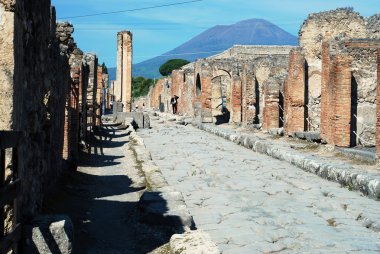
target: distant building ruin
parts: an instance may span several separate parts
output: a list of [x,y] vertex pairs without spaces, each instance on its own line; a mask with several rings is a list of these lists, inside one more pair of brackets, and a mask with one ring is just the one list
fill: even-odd
[[[267,130],[283,127],[286,134],[291,135],[300,132],[317,132],[323,140],[330,144],[341,147],[362,146],[377,146],[377,156],[380,157],[380,128],[379,107],[375,102],[379,103],[378,55],[380,42],[380,34],[378,28],[380,21],[380,15],[364,18],[350,8],[341,8],[332,11],[310,14],[301,27],[299,34],[299,46],[235,46],[218,55],[198,60],[172,72],[172,78],[164,78],[149,92],[150,104],[155,107],[160,103],[175,94],[180,96],[178,110],[180,114],[191,115],[205,122],[221,123],[228,122],[242,125],[246,127]],[[166,89],[163,83],[168,83],[171,89]]]

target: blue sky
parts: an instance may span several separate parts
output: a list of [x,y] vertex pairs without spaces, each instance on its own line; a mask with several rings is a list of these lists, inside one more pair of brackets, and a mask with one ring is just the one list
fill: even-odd
[[70,18],[70,17],[89,14],[127,10],[191,1],[192,0],[114,0],[52,0],[52,4],[56,7],[58,20],[69,21],[75,26],[74,38],[78,45],[83,51],[97,53],[101,62],[105,61],[108,67],[116,67],[116,35],[119,30],[131,30],[134,38],[133,44],[134,50],[133,62],[137,63],[164,53],[176,47],[209,28],[216,25],[232,24],[242,20],[254,18],[263,18],[277,25],[292,34],[296,36],[301,25],[310,13],[334,9],[340,7],[352,7],[363,16],[370,16],[380,12],[380,0],[374,0],[252,0],[206,0],[168,7],[80,18]]

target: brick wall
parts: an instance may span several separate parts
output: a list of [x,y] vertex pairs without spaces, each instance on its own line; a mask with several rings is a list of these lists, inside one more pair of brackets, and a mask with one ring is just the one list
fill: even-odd
[[279,115],[279,88],[278,84],[273,83],[269,83],[265,85],[264,86],[264,99],[263,120],[263,127],[262,125],[263,130],[268,130],[274,128],[279,128],[279,120],[280,122]]
[[330,79],[330,75],[332,66],[330,57],[329,46],[329,42],[323,42],[322,47],[322,77],[321,100],[321,127],[320,132],[321,138],[325,140],[328,143],[333,143],[333,139],[331,136],[332,131],[331,126],[331,115],[330,117],[331,109],[331,99],[332,93],[329,89],[330,83],[334,81]]
[[300,132],[305,130],[305,68],[305,59],[303,55],[300,50],[293,50],[290,52],[289,59],[288,76],[284,90],[284,127],[285,133],[290,134],[296,132]]
[[211,77],[207,76],[202,76],[201,79],[202,88],[201,101],[200,99],[201,105],[201,111],[202,121],[205,122],[212,122],[212,109],[211,105],[212,93],[212,84]]
[[101,102],[102,96],[102,92],[104,84],[102,68],[103,67],[99,66],[97,68],[97,78],[96,97],[96,106],[95,104],[96,112],[96,126],[100,126],[101,124],[101,110],[102,100]]
[[243,95],[242,103],[243,101],[242,113],[243,121],[243,125],[248,127],[253,125],[254,124],[254,120],[256,116],[256,86],[255,88],[256,79],[254,74],[251,69],[252,67],[247,64],[246,64],[243,69],[242,79],[243,81],[243,89],[242,87],[243,92],[242,97]]
[[79,89],[81,73],[81,67],[75,67],[71,69],[71,81],[69,86],[69,90],[67,96],[67,100],[65,114],[64,139],[63,155],[63,159],[71,161],[70,163],[76,164],[79,156],[78,151],[78,147],[79,139],[78,141],[79,123]]
[[340,54],[335,56],[334,63],[334,86],[333,90],[334,96],[331,102],[333,112],[330,113],[334,121],[333,123],[334,127],[333,131],[334,139],[334,145],[342,147],[350,147],[351,120],[351,64],[352,58],[347,55]]
[[231,97],[232,109],[231,116],[232,122],[237,123],[241,123],[242,121],[242,82],[239,76],[238,77],[237,75],[233,77],[232,84],[232,99]]

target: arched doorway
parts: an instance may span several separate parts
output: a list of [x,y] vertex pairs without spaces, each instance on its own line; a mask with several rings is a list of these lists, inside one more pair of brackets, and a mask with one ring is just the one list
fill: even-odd
[[218,70],[215,77],[211,81],[212,86],[211,89],[211,108],[212,112],[213,122],[217,124],[228,123],[230,119],[230,114],[232,111],[232,104],[231,100],[232,92],[232,82],[230,74],[226,71],[222,70]]

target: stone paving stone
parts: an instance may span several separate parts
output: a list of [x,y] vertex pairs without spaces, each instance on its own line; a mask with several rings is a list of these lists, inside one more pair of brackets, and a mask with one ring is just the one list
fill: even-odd
[[[380,251],[380,239],[373,222],[368,229],[368,222],[365,215],[380,219],[379,210],[379,202],[365,197],[358,192],[352,192],[336,183],[328,181],[308,172],[303,171],[287,162],[276,160],[263,154],[259,154],[218,137],[189,126],[174,126],[172,122],[157,126],[153,120],[153,129],[140,131],[140,135],[144,138],[145,144],[152,154],[152,158],[161,169],[163,174],[170,186],[183,193],[185,201],[197,227],[208,233],[223,253],[260,253],[280,250],[284,253],[342,253],[354,251],[365,253]],[[162,150],[163,144],[173,144],[173,146],[166,145],[164,153]]]

